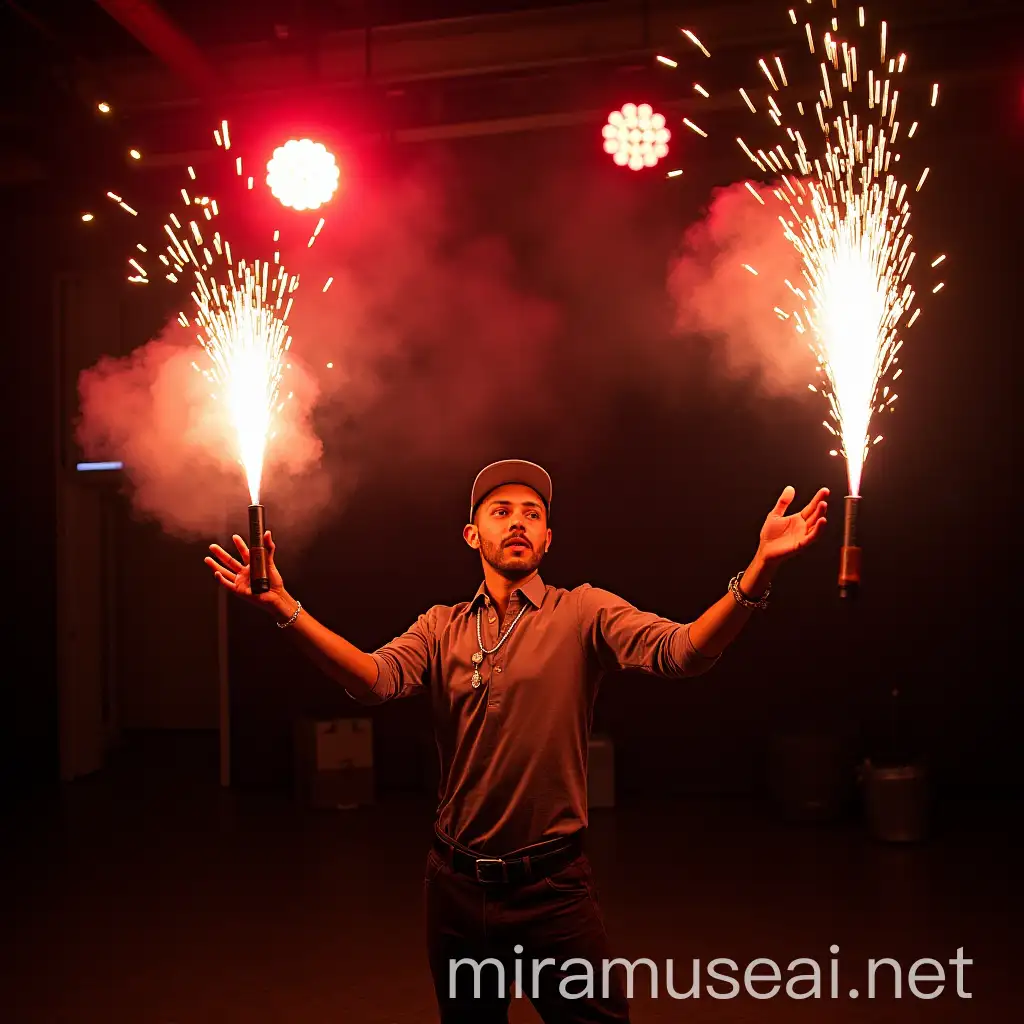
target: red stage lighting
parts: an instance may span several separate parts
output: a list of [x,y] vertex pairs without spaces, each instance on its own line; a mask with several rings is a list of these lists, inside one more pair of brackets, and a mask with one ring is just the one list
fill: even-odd
[[300,140],[294,139],[277,148],[267,165],[267,175],[266,182],[272,193],[283,205],[298,210],[315,210],[330,200],[338,188],[340,173],[333,154],[329,152],[323,144],[305,138]]
[[650,104],[639,104],[627,103],[619,110],[611,112],[602,132],[605,152],[611,154],[615,163],[636,170],[653,166],[668,153],[669,132],[664,115],[654,112]]

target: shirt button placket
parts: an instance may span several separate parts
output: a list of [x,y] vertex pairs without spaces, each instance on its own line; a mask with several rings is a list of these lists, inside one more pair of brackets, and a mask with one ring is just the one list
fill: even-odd
[[[490,677],[487,681],[487,711],[497,711],[501,701],[501,695],[498,691],[499,669],[504,648],[503,647],[490,656]],[[493,648],[505,631],[502,624],[498,622],[497,610],[494,605],[489,605],[487,617],[487,621],[490,625],[488,632],[487,646]]]
[[[499,709],[503,687],[503,670],[505,659],[506,645],[502,646],[493,656],[492,671],[489,686],[491,696],[488,702],[489,711]],[[503,636],[511,623],[519,612],[519,607],[517,599],[514,595],[506,611],[505,619],[489,646],[497,642],[499,636]]]

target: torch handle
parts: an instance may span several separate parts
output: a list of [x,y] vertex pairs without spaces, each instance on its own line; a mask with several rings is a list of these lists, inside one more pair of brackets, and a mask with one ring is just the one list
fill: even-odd
[[838,583],[840,597],[854,597],[859,590],[861,574],[861,549],[857,542],[857,522],[860,500],[859,496],[847,495],[845,499],[844,537],[840,555],[840,565]]
[[248,507],[249,527],[249,553],[250,587],[253,594],[265,593],[270,590],[267,556],[263,543],[265,531],[265,511],[263,505],[252,505]]

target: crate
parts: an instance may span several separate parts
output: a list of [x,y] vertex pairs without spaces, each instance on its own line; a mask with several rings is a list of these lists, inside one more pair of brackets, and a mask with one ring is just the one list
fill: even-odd
[[346,809],[375,803],[372,720],[368,718],[342,718],[338,719],[302,718],[295,722],[295,776],[296,798],[305,805],[319,808]]

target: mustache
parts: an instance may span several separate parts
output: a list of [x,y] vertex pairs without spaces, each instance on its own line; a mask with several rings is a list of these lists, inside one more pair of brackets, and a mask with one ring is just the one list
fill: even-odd
[[510,546],[517,543],[532,548],[532,546],[525,536],[515,536],[504,542],[503,546]]

